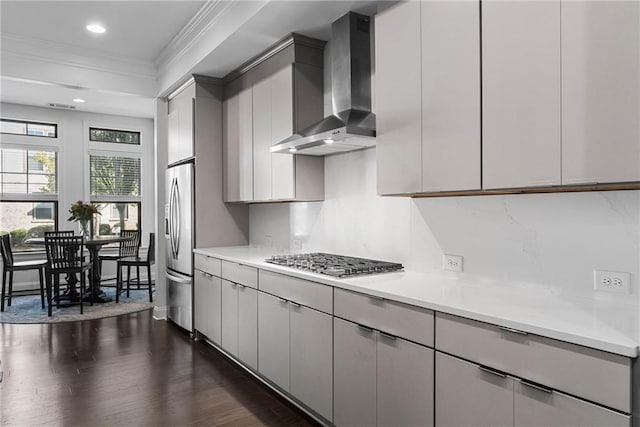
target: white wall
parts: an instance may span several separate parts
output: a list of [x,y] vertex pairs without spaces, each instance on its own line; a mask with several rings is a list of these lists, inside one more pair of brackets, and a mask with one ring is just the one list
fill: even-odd
[[530,284],[554,288],[558,291],[593,296],[593,269],[632,272],[633,296],[620,296],[621,300],[638,301],[638,278],[640,274],[640,191],[623,191],[428,198],[416,199],[377,196],[375,192],[375,149],[325,157],[325,202],[300,203],[251,206],[251,245],[266,246],[265,235],[271,236],[275,252],[290,249],[294,238],[301,239],[303,252],[319,250],[400,262],[410,270],[426,272],[441,272],[441,258],[444,253],[464,256],[464,276],[510,284]]
[[[89,200],[88,159],[88,125],[140,131],[142,152],[141,163],[142,180],[141,185],[143,246],[147,246],[149,233],[155,231],[155,214],[156,210],[154,191],[155,172],[154,157],[154,120],[122,116],[98,114],[36,107],[15,104],[1,103],[0,108],[0,117],[58,123],[59,142],[58,167],[58,189],[59,193],[58,216],[59,229],[79,229],[76,223],[66,221],[69,215],[68,210],[71,204],[78,200]],[[10,135],[2,135],[0,141],[4,143],[21,143],[20,136]],[[15,283],[36,280],[25,273],[15,275]],[[109,269],[115,271],[115,265]],[[41,145],[47,145],[45,140]],[[110,275],[109,270],[104,273]]]

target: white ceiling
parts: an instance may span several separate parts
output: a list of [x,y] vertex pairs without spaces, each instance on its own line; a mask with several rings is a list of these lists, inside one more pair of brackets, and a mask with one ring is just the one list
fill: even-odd
[[[0,101],[47,107],[48,103],[73,104],[73,99],[79,97],[88,102],[76,105],[77,111],[83,111],[153,118],[155,96],[166,94],[193,73],[221,77],[291,32],[296,32],[325,40],[330,39],[330,23],[351,9],[371,16],[380,8],[388,6],[389,1],[322,1],[314,0],[240,1],[222,0],[196,1],[185,0],[143,1],[96,0],[60,1],[0,0]],[[106,34],[96,35],[86,31],[85,25],[97,21],[107,28]]]

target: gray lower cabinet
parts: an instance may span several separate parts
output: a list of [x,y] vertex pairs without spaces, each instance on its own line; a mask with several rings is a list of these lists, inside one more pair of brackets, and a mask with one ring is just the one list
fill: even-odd
[[514,426],[513,399],[513,378],[495,371],[485,369],[480,366],[436,351],[435,400],[436,425],[440,427],[485,427]]
[[558,427],[583,426],[630,427],[631,417],[559,392],[523,379],[519,379],[485,366],[472,363],[436,351],[436,425],[445,427],[486,426],[503,426],[532,427],[537,426]]
[[258,300],[258,316],[260,327],[258,337],[259,359],[259,372],[267,378],[328,420],[332,419],[333,364],[332,333],[332,316],[301,305],[297,303],[259,291]]
[[221,279],[209,273],[195,269],[194,286],[194,291],[195,295],[194,302],[195,329],[216,344],[221,344]]
[[631,417],[567,395],[553,390],[547,390],[543,387],[541,388],[534,384],[530,385],[525,381],[514,380],[514,412],[515,426],[532,427],[543,425],[549,427],[590,426],[631,427]]
[[259,324],[258,339],[258,369],[261,374],[284,390],[289,390],[290,343],[289,338],[289,312],[288,301],[263,292],[258,292],[258,320]]
[[222,324],[221,345],[226,351],[235,356],[251,368],[257,369],[257,332],[258,328],[257,317],[257,290],[248,287],[222,279],[221,304]]
[[434,410],[433,403],[433,350],[429,348],[347,321],[334,318],[334,423],[338,426],[429,426],[433,425]]

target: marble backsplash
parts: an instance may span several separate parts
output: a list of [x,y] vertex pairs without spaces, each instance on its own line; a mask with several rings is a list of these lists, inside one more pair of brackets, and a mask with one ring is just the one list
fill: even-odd
[[[428,198],[380,197],[376,195],[375,148],[325,158],[325,202],[257,205],[251,205],[250,241],[253,246],[270,246],[275,251],[325,251],[401,262],[410,270],[465,276],[501,283],[542,286],[558,291],[639,303],[638,280],[640,273],[640,191],[623,191]],[[605,294],[593,291],[593,269],[630,272],[632,276],[632,295]],[[464,256],[464,273],[443,272],[441,266],[443,253]]]

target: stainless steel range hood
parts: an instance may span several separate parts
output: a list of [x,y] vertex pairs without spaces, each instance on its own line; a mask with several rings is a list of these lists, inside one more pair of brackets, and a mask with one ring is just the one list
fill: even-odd
[[371,68],[370,17],[350,12],[332,23],[331,56],[332,106],[333,114],[317,123],[272,146],[271,152],[289,152],[299,154],[321,156],[366,148],[375,145],[375,115],[371,111]]

